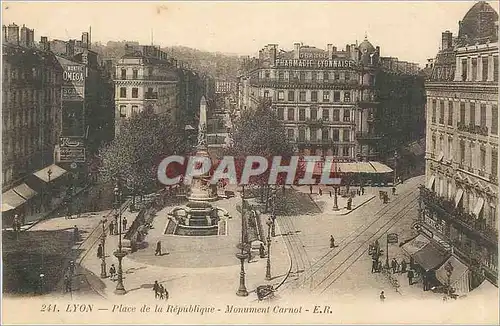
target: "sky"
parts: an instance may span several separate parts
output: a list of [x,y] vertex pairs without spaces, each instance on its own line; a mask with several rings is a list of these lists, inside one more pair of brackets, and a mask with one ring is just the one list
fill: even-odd
[[[16,2],[2,1],[3,24],[15,23],[35,30],[35,40],[39,42],[40,36],[47,36],[51,39],[79,39],[82,32],[92,28],[92,42],[123,41],[137,41],[143,44],[151,44],[152,34],[154,44],[162,46],[182,45],[208,51],[256,56],[261,48],[270,43],[277,44],[285,50],[292,50],[294,42],[325,49],[329,43],[345,50],[345,45],[363,41],[365,34],[374,46],[380,46],[382,56],[393,56],[405,61],[416,62],[423,66],[428,58],[435,57],[441,42],[441,31],[450,30],[455,36],[458,32],[458,23],[475,1],[371,1],[266,1],[231,1],[217,2],[205,1],[111,2]],[[498,11],[498,1],[489,4]]]

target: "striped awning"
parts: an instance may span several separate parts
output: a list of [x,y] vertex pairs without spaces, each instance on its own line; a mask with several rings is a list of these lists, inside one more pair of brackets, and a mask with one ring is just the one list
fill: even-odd
[[36,196],[37,192],[29,187],[26,183],[23,183],[13,188],[14,191],[19,195],[25,199],[28,200],[35,196]]

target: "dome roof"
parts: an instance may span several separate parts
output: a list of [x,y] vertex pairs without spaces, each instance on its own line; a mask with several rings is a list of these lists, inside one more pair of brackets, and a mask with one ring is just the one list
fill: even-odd
[[468,44],[481,43],[485,41],[489,38],[491,42],[497,38],[497,28],[494,23],[498,21],[498,14],[486,1],[479,1],[473,5],[465,15],[460,23],[459,30],[459,37],[463,42]]
[[368,53],[372,53],[376,51],[375,50],[374,46],[370,43],[366,37],[365,37],[364,41],[358,46],[359,50],[363,53],[368,52]]

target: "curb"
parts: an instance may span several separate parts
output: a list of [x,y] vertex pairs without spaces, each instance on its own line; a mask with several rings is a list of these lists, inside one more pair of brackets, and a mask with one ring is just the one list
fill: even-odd
[[335,213],[333,212],[331,213],[332,215],[341,216],[347,215],[351,213],[357,209],[363,206],[372,200],[376,197],[374,194],[373,196],[365,201],[361,204],[353,208],[353,209],[343,213]]

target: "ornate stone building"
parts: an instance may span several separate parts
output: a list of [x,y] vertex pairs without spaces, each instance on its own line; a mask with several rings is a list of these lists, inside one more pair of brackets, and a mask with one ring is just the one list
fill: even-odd
[[498,269],[498,219],[498,19],[498,15],[492,7],[482,0],[473,6],[459,23],[459,34],[455,38],[449,30],[442,33],[442,46],[435,59],[430,61],[430,76],[426,82],[427,108],[426,184],[421,189],[421,197],[423,204],[421,227],[450,252],[454,253],[471,271],[471,288],[477,286],[483,275],[496,284]]

